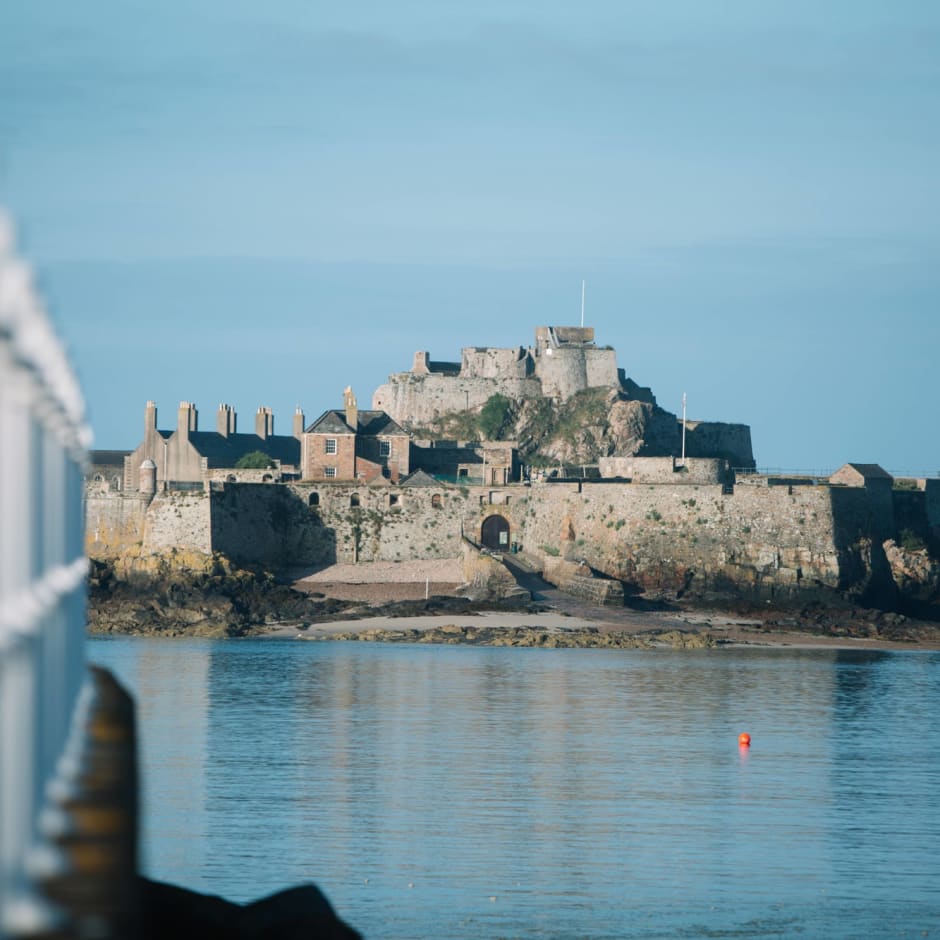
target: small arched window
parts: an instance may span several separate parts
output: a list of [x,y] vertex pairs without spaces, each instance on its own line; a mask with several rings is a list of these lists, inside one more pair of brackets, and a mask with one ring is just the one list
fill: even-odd
[[236,475],[234,474],[228,474],[226,478],[226,482],[236,482],[237,480]]
[[360,498],[359,494],[352,494],[350,498],[350,507],[360,507]]
[[265,483],[274,481],[273,480],[273,476],[270,474],[265,473],[262,478],[262,482],[266,482]]
[[308,499],[308,506],[314,507],[319,505],[319,493],[314,491],[309,494]]
[[104,478],[102,474],[98,473],[96,473],[93,478],[94,482],[103,482]]

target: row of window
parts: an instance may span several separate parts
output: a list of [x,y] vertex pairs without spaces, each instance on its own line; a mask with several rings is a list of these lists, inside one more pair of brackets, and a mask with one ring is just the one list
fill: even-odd
[[[434,508],[443,508],[443,502],[441,494],[432,494],[431,499],[431,506]],[[388,499],[388,506],[395,507],[401,505],[401,498],[399,494],[389,494]],[[308,506],[318,506],[320,502],[319,494],[316,492],[311,492],[308,497]],[[360,495],[355,493],[350,496],[349,501],[350,507],[360,507]]]
[[[337,439],[328,437],[325,441],[325,453],[329,455],[335,455],[337,452]],[[391,452],[391,442],[387,440],[379,440],[379,456],[386,457],[390,456]],[[332,474],[327,473],[328,476]]]

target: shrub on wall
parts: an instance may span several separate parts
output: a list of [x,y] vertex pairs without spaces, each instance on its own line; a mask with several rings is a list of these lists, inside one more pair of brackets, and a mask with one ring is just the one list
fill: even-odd
[[273,462],[269,456],[261,451],[256,450],[245,454],[236,461],[235,466],[238,469],[267,469],[273,467]]

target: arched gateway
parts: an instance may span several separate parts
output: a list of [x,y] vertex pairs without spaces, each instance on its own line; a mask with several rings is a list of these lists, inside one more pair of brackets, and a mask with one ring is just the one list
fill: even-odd
[[508,551],[510,546],[510,528],[508,520],[500,514],[494,514],[484,520],[481,529],[481,544],[485,547],[495,551]]

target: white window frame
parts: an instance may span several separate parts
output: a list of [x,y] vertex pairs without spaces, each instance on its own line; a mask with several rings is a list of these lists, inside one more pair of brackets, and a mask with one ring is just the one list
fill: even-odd
[[327,438],[325,441],[325,454],[335,455],[337,452],[337,439],[333,438]]
[[334,466],[328,466],[324,468],[324,474],[326,478],[335,478],[337,474],[337,468]]

